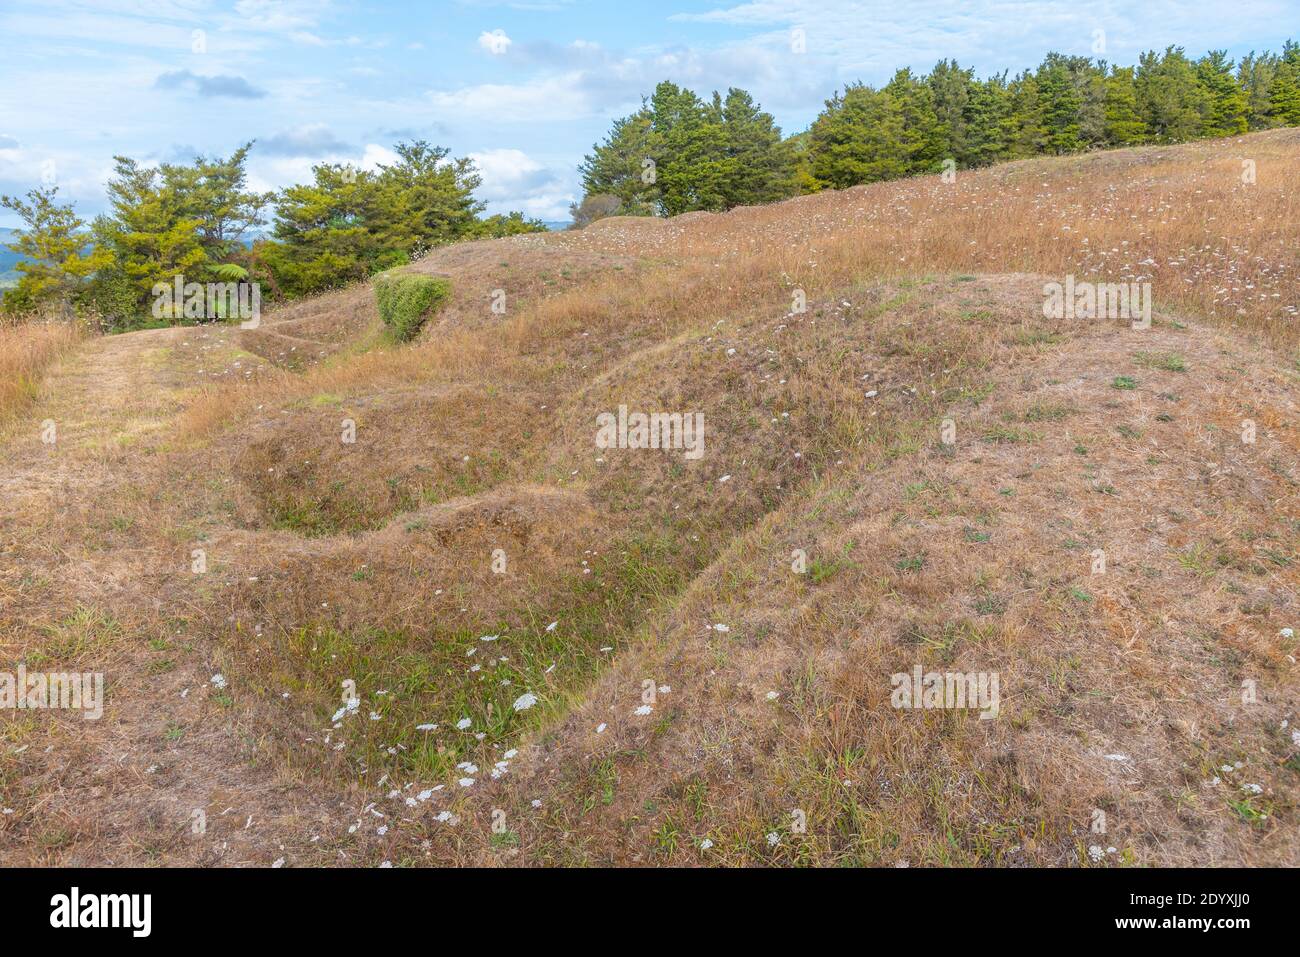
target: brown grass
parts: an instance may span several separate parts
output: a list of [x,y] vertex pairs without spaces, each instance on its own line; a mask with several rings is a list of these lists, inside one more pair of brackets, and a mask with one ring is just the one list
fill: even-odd
[[[68,736],[26,724],[5,738],[31,745],[0,777],[0,801],[19,810],[0,826],[26,860],[232,863],[749,864],[1075,865],[1296,863],[1300,760],[1283,722],[1295,728],[1297,591],[1300,467],[1296,187],[1282,173],[1300,154],[1296,130],[1227,141],[1026,162],[958,176],[882,184],[715,216],[603,221],[583,231],[439,249],[413,268],[451,277],[454,297],[410,347],[384,344],[364,285],[281,310],[253,334],[181,330],[101,340],[30,414],[60,421],[61,446],[44,450],[30,436],[0,448],[8,488],[0,627],[36,654],[93,607],[113,617],[116,724],[81,733],[76,768],[131,767],[151,788],[44,766],[41,749]],[[709,425],[704,459],[594,448],[594,416],[623,404],[649,410],[702,410]],[[1080,280],[1153,282],[1153,329],[1043,318],[1042,284],[1071,272]],[[915,666],[1001,674],[1001,717],[889,708],[889,675]],[[203,841],[179,827],[194,806],[237,810]],[[362,708],[335,720],[343,679],[356,680]],[[633,715],[648,679],[663,691],[649,716]],[[1240,157],[1257,160],[1258,183],[1240,183]],[[507,291],[507,315],[490,312],[491,290]],[[943,419],[956,423],[955,447],[938,441]],[[356,423],[357,443],[339,443],[342,419]],[[208,571],[190,573],[192,549],[206,552]],[[1242,681],[1254,681],[1261,701],[1243,705]],[[539,704],[516,714],[511,704],[527,690]],[[1105,836],[1089,831],[1097,809],[1111,822]],[[1107,573],[1089,571],[1096,548],[1107,552]],[[509,554],[509,572],[491,569],[494,548]],[[792,573],[794,550],[807,552],[808,574]],[[807,293],[808,312],[790,312],[796,288]],[[494,809],[506,812],[507,834],[490,829]]]
[[[1025,161],[959,174],[955,183],[924,177],[824,193],[718,215],[660,220],[617,218],[582,231],[477,243],[433,252],[415,268],[461,279],[450,319],[427,330],[423,346],[335,363],[304,381],[286,380],[290,394],[347,389],[353,384],[430,382],[466,361],[492,375],[581,331],[591,335],[634,334],[663,339],[687,324],[725,317],[756,301],[789,298],[796,287],[814,299],[864,276],[879,279],[950,273],[1023,273],[1061,281],[1070,273],[1083,282],[1151,281],[1155,308],[1245,329],[1288,351],[1300,348],[1300,205],[1288,167],[1300,143],[1300,130],[1286,129],[1229,140]],[[588,282],[551,286],[528,273],[555,267],[556,253],[568,249],[591,272],[589,260],[603,256],[621,272],[593,272]],[[200,435],[243,408],[239,396],[211,396],[181,423],[186,435]],[[506,322],[483,326],[491,317],[486,293],[496,282],[513,296]],[[1256,161],[1256,183],[1243,184],[1241,159]],[[298,305],[285,314],[293,321],[314,310]]]
[[65,323],[49,324],[33,323],[13,326],[0,326],[0,422],[4,422],[31,403],[37,396],[42,376],[51,363],[81,339],[81,334],[77,326]]

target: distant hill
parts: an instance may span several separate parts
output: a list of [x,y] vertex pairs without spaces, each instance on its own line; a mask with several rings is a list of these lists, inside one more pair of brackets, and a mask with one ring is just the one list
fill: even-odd
[[22,258],[4,245],[14,240],[14,230],[6,227],[0,227],[0,289],[16,283],[19,275],[14,268]]

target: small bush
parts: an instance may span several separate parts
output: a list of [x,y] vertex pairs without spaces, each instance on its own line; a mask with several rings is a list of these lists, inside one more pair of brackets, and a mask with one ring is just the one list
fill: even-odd
[[450,292],[450,282],[445,279],[413,274],[390,274],[377,277],[374,284],[378,312],[383,322],[399,340],[406,341],[414,338],[429,314],[446,300]]

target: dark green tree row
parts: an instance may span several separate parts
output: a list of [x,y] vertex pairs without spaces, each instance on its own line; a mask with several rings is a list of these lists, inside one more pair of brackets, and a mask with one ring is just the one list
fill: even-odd
[[706,102],[671,83],[661,83],[637,113],[620,120],[580,167],[586,197],[572,208],[578,225],[610,213],[672,215],[692,210],[716,210],[779,199],[800,193],[939,171],[947,160],[964,169],[1006,160],[1151,143],[1172,143],[1300,124],[1300,46],[1288,40],[1281,54],[1250,54],[1236,63],[1217,50],[1193,61],[1179,46],[1143,54],[1135,67],[1122,67],[1085,57],[1049,53],[1035,70],[980,79],[953,60],[940,61],[927,76],[900,69],[883,88],[854,83],[834,95],[808,130],[787,139],[745,91],[733,89]]
[[[370,172],[332,163],[314,167],[314,182],[264,194],[247,190],[245,168],[252,143],[244,145],[226,159],[199,157],[192,163],[146,167],[127,157],[115,157],[115,174],[108,184],[109,211],[88,226],[57,199],[57,187],[32,190],[25,199],[0,196],[0,204],[16,212],[25,224],[12,248],[24,257],[19,284],[4,295],[4,311],[18,315],[52,307],[63,312],[93,312],[115,329],[135,328],[152,320],[153,287],[182,275],[187,282],[250,280],[262,283],[264,300],[308,295],[368,277],[378,271],[411,261],[429,248],[454,241],[544,230],[545,226],[518,213],[482,218],[483,205],[472,194],[481,183],[469,159],[449,160],[447,150],[418,142],[396,145],[397,162]],[[258,229],[273,222],[272,238],[259,238]]]
[[582,223],[616,211],[628,215],[673,215],[692,210],[724,210],[735,206],[770,202],[792,195],[796,166],[796,150],[783,139],[771,115],[762,111],[746,91],[730,88],[725,98],[715,92],[708,102],[670,82],[662,82],[638,112],[615,122],[609,135],[580,166],[586,198],[573,207],[575,222]]

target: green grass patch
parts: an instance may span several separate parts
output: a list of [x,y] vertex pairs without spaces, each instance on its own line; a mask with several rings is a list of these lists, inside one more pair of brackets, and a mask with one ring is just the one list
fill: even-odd
[[982,437],[985,442],[997,444],[1037,443],[1041,438],[1040,434],[1027,430],[1023,430],[1002,426],[994,426],[985,430]]
[[374,287],[378,312],[385,325],[399,341],[409,341],[415,337],[430,313],[446,301],[450,293],[450,281],[442,278],[406,273],[387,273],[376,277]]
[[1187,371],[1184,359],[1176,353],[1137,352],[1134,356],[1134,361],[1140,366],[1146,368],[1179,373]]
[[[324,621],[266,635],[275,665],[263,673],[245,675],[257,694],[270,698],[288,690],[296,702],[308,702],[321,726],[342,725],[332,731],[334,742],[346,742],[346,754],[357,767],[435,780],[457,773],[456,764],[469,760],[479,767],[467,777],[486,777],[493,766],[483,756],[515,742],[520,734],[563,712],[611,659],[613,649],[639,628],[648,610],[680,593],[697,568],[670,538],[646,537],[624,541],[592,563],[592,574],[572,577],[555,600],[544,607],[526,606],[468,627],[431,626],[412,630],[376,628],[342,629]],[[343,680],[353,679],[361,705],[352,713],[333,718],[344,702]],[[514,704],[526,693],[537,696],[535,706],[516,711]]]

